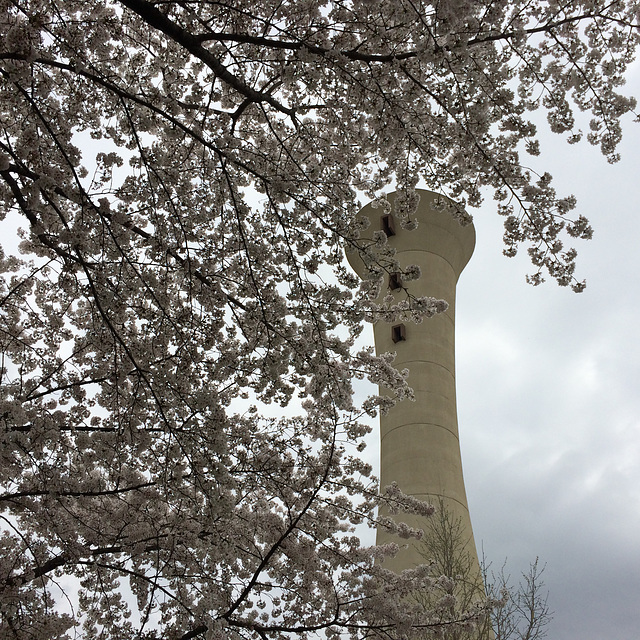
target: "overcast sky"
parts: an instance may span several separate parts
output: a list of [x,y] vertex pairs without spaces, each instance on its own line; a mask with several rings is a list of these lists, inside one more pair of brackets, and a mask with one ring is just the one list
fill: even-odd
[[[640,322],[640,125],[628,121],[620,164],[608,165],[597,149],[585,143],[568,147],[558,135],[544,141],[540,165],[553,174],[559,194],[576,194],[579,207],[596,229],[590,242],[578,241],[578,277],[587,279],[587,291],[578,295],[550,281],[534,289],[523,280],[530,270],[526,254],[510,260],[501,256],[501,222],[490,199],[474,214],[477,237],[476,251],[459,281],[456,328],[458,413],[466,484],[476,542],[497,565],[506,558],[513,574],[525,569],[538,556],[547,566],[545,576],[555,617],[548,636],[554,640],[636,640],[640,635],[640,350],[638,326]],[[637,64],[629,84],[629,91],[640,97],[640,69]]]

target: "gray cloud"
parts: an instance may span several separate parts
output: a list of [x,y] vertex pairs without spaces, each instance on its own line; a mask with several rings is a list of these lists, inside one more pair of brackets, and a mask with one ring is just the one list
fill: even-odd
[[500,565],[505,557],[513,574],[523,571],[538,556],[547,564],[546,577],[555,618],[549,633],[554,640],[630,640],[637,637],[640,624],[640,343],[637,332],[640,321],[640,170],[640,151],[636,148],[637,130],[629,125],[621,163],[610,167],[588,146],[568,147],[550,140],[552,170],[558,189],[578,195],[580,211],[589,217],[597,231],[592,242],[578,244],[580,277],[588,277],[588,290],[578,296],[549,283],[534,289],[523,283],[528,267],[525,256],[509,261],[500,256],[500,223],[489,201],[475,217],[478,236],[477,250],[458,286],[457,367],[459,418],[467,489],[477,544],[483,544],[487,556]]

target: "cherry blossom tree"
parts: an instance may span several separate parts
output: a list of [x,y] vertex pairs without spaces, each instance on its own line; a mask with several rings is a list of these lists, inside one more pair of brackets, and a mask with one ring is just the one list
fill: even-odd
[[[622,118],[636,106],[620,89],[639,42],[639,0],[393,0],[274,0],[221,2],[209,0],[0,0],[0,198],[5,229],[21,228],[15,242],[10,231],[2,235],[0,294],[1,417],[0,636],[4,638],[207,638],[406,637],[440,632],[446,622],[406,594],[436,587],[424,566],[397,577],[372,561],[394,549],[363,549],[353,527],[375,524],[379,502],[428,514],[429,507],[393,494],[378,496],[376,481],[359,455],[368,426],[364,417],[412,393],[388,356],[375,357],[356,342],[365,321],[402,313],[421,319],[443,309],[442,301],[408,299],[394,309],[375,304],[386,272],[398,269],[381,233],[365,243],[354,220],[362,198],[376,198],[386,212],[385,189],[400,189],[395,212],[400,224],[412,227],[416,185],[425,185],[459,202],[458,218],[492,192],[505,222],[506,254],[526,246],[533,263],[532,283],[547,275],[580,291],[570,239],[591,237],[589,222],[574,212],[575,199],[557,195],[549,176],[526,169],[526,156],[538,154],[537,132],[527,112],[545,109],[550,129],[576,143],[582,136],[574,112],[591,113],[587,139],[614,163]],[[352,380],[365,378],[390,390],[387,396],[354,403]],[[362,253],[372,275],[362,285],[344,265],[344,248]]]

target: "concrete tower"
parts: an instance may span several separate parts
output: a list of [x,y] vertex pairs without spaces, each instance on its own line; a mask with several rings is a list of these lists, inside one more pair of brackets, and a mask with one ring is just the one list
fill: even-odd
[[[371,223],[363,237],[381,229],[386,231],[389,244],[396,249],[401,268],[415,263],[421,267],[422,278],[402,284],[393,273],[387,280],[390,286],[382,290],[381,297],[394,290],[404,296],[403,286],[414,296],[431,296],[444,299],[450,304],[448,310],[418,324],[392,325],[382,321],[374,325],[376,353],[397,352],[395,367],[410,370],[408,382],[414,390],[416,402],[401,402],[380,418],[381,455],[380,482],[382,488],[395,481],[403,492],[444,506],[452,517],[460,521],[468,552],[477,566],[477,557],[464,485],[457,422],[454,339],[456,283],[463,269],[471,257],[475,244],[475,231],[472,225],[463,227],[447,212],[435,206],[440,195],[419,189],[420,201],[416,215],[419,227],[413,231],[406,231],[368,204],[359,214],[369,218]],[[385,565],[397,572],[426,562],[413,541],[394,558],[385,561]],[[364,266],[357,254],[352,253],[347,256],[353,268],[362,277]],[[425,528],[420,516],[397,516],[412,526]],[[378,530],[377,544],[383,544],[393,539],[387,532]],[[395,194],[391,194],[388,199],[393,204]]]

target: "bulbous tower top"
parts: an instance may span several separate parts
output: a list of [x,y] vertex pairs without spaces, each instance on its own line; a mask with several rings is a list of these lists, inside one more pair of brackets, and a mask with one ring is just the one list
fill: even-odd
[[[387,234],[389,241],[399,253],[409,259],[411,252],[428,253],[439,256],[449,264],[457,279],[472,256],[475,246],[475,229],[469,216],[454,203],[444,196],[427,190],[416,189],[416,193],[421,197],[416,211],[411,217],[417,224],[416,229],[405,230],[393,216],[397,192],[390,193],[387,198],[391,205],[391,214],[385,214],[371,202],[362,208],[357,216],[369,218],[370,226],[361,234],[364,239],[371,238],[375,231],[384,230]],[[364,276],[364,264],[356,252],[350,252],[347,257],[353,269],[362,277]],[[401,262],[409,264],[408,259]]]

